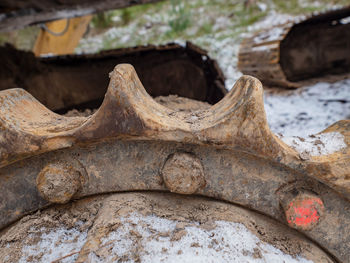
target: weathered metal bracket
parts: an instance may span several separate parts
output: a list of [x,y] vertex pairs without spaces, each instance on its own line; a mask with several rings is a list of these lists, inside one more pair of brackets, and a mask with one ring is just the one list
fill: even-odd
[[[350,240],[350,179],[349,175],[350,157],[350,121],[340,121],[323,132],[337,131],[342,134],[348,147],[331,155],[314,157],[307,160],[301,158],[297,152],[278,139],[269,129],[263,105],[263,92],[261,84],[257,79],[247,76],[241,77],[225,98],[207,110],[185,113],[172,110],[157,103],[147,94],[131,65],[117,65],[110,75],[111,80],[103,103],[94,115],[87,117],[63,117],[48,110],[29,94],[21,89],[0,91],[0,229],[25,215],[54,203],[64,203],[70,200],[95,194],[141,190],[169,191],[181,194],[197,194],[239,204],[269,216],[298,230],[314,241],[340,261],[347,262]],[[303,208],[305,213],[297,213]]]

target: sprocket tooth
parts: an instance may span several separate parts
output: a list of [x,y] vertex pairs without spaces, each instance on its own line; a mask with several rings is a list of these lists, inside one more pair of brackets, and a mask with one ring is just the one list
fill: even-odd
[[336,132],[343,136],[346,147],[342,148],[341,150],[331,154],[318,156],[313,156],[311,160],[306,163],[306,171],[312,176],[325,183],[337,191],[341,193],[350,201],[350,120],[342,120],[335,123],[320,133],[320,135],[328,133],[332,133]]
[[230,92],[219,102],[207,110],[201,110],[185,113],[169,109],[159,104],[147,93],[139,79],[132,65],[122,64],[117,66],[111,74],[110,84],[103,103],[100,108],[75,134],[78,141],[114,137],[137,136],[141,138],[172,141],[184,141],[197,144],[213,144],[236,148],[280,160],[288,156],[296,159],[295,151],[287,147],[270,131],[267,121],[263,101],[263,91],[261,83],[256,78],[248,76],[241,77]]
[[73,117],[75,118],[68,118],[54,113],[44,106],[26,91],[20,88],[0,91],[0,167],[4,166],[17,160],[43,152],[51,151],[53,150],[72,146],[74,139],[69,135],[69,131],[81,125],[85,120],[85,118]]
[[285,158],[287,163],[287,157],[296,158],[293,150],[283,144],[271,131],[268,125],[263,100],[263,90],[261,82],[257,79],[253,77],[245,75],[240,78],[225,98],[211,108],[200,133],[202,137],[204,137],[209,141],[219,144],[229,145],[240,150],[249,151],[258,155],[281,160]]
[[75,135],[79,141],[93,140],[102,138],[117,137],[147,136],[152,130],[156,131],[167,130],[174,125],[168,117],[172,111],[154,101],[151,96],[147,93],[138,77],[136,72],[133,66],[129,64],[118,64],[110,74],[110,81],[106,95],[102,104],[96,113],[83,125],[76,131]]
[[[3,146],[0,164],[2,166],[29,156],[71,146],[75,143],[82,143],[111,138],[134,138],[152,140],[174,141],[198,144],[213,144],[219,147],[232,148],[250,152],[257,155],[264,156],[287,163],[297,158],[296,152],[282,143],[270,130],[267,123],[263,100],[263,90],[260,81],[250,76],[242,76],[225,98],[207,110],[202,110],[185,113],[169,109],[159,104],[147,93],[138,77],[134,67],[128,64],[121,64],[116,66],[110,76],[110,82],[104,101],[96,113],[86,118],[80,117],[64,117],[50,111],[28,93],[23,90],[8,90],[0,93],[3,102],[1,108],[2,113],[1,122],[4,129],[2,136]],[[9,140],[16,142],[8,144]]]

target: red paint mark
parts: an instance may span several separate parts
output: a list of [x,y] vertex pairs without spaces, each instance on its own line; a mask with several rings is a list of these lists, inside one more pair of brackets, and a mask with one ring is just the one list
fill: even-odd
[[296,199],[290,202],[289,207],[286,212],[287,221],[291,226],[298,227],[303,229],[307,229],[313,226],[319,221],[321,212],[324,210],[324,205],[321,199],[317,197],[312,197],[308,196],[302,199]]

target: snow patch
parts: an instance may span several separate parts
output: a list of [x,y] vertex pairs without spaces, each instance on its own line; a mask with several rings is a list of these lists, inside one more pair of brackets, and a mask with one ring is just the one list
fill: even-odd
[[287,144],[303,155],[318,156],[331,154],[347,147],[347,145],[344,140],[344,136],[340,133],[336,132],[331,132],[327,133],[323,133],[315,135],[309,136],[307,138],[297,137],[282,137],[281,139]]
[[263,19],[262,20],[257,22],[250,26],[248,26],[248,31],[250,32],[254,32],[259,30],[271,28],[282,24],[289,23],[287,22],[293,23],[298,17],[286,14],[277,13],[276,11],[272,10],[271,10],[267,16]]
[[[74,228],[70,229],[64,228],[63,227],[50,230],[43,228],[34,231],[42,233],[39,243],[28,245],[23,246],[22,251],[22,256],[19,261],[19,263],[34,262],[34,261],[40,263],[53,262],[58,259],[64,258],[58,262],[63,263],[67,263],[74,262],[77,258],[79,254],[75,252],[79,252],[83,246],[86,240],[87,236],[87,232],[82,232]],[[31,236],[35,238],[33,233]]]
[[340,23],[346,25],[344,24],[349,24],[350,22],[350,16],[347,17],[340,20]]
[[309,135],[318,133],[339,120],[350,118],[350,94],[350,78],[333,83],[327,83],[321,82],[314,85],[291,91],[287,95],[285,91],[283,94],[265,93],[265,108],[268,122],[273,132],[282,134],[287,137],[294,136],[306,137]]
[[256,3],[259,8],[262,12],[265,12],[266,11],[268,7],[266,3],[260,2],[258,2]]
[[[101,247],[105,247],[110,253],[101,259],[93,253],[89,255],[91,262],[111,262],[117,258],[122,258],[128,262],[135,262],[133,257],[137,248],[139,260],[144,263],[160,262],[175,263],[181,262],[185,263],[206,262],[279,262],[292,263],[299,262],[308,263],[313,262],[300,257],[293,258],[289,255],[285,254],[271,245],[265,243],[247,229],[243,224],[223,221],[216,221],[214,229],[210,230],[202,229],[197,221],[190,226],[184,227],[181,235],[177,238],[173,239],[173,233],[179,229],[177,227],[180,222],[166,219],[155,216],[144,216],[137,213],[133,213],[127,218],[121,218],[122,223],[116,231],[110,233],[102,242]],[[131,236],[138,236],[138,241],[132,241]]]
[[274,41],[278,39],[280,39],[284,36],[284,32],[285,32],[284,28],[276,27],[274,28],[272,28],[268,31],[264,32],[260,34],[255,37],[254,38],[254,42],[258,43],[261,42],[265,42]]

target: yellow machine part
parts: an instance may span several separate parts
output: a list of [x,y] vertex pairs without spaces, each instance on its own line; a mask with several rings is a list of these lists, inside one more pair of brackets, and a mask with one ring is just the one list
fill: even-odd
[[46,23],[44,28],[41,29],[33,49],[34,54],[37,56],[45,54],[53,54],[58,55],[69,54],[73,53],[75,48],[78,44],[83,35],[86,31],[88,25],[92,18],[92,14],[87,16],[79,17],[67,19],[58,20],[51,22]]

